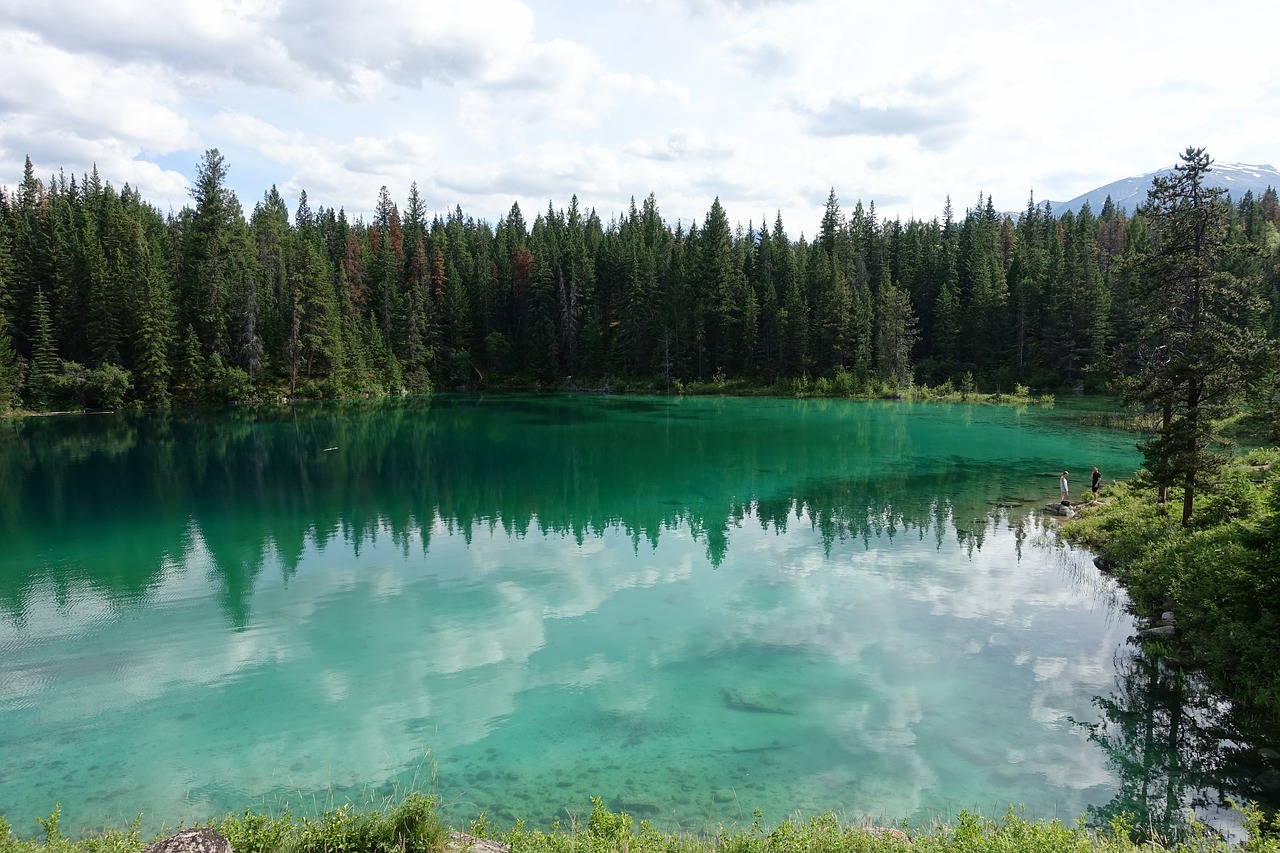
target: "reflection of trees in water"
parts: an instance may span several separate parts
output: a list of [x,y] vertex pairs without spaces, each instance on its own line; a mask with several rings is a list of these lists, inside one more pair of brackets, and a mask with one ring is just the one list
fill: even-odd
[[[941,496],[956,492],[957,484],[991,478],[977,466],[958,464],[925,474],[892,476],[869,482],[834,478],[798,484],[793,494],[774,500],[760,500],[754,507],[755,515],[766,525],[784,532],[793,517],[804,520],[819,532],[828,556],[836,543],[859,542],[868,548],[872,539],[886,538],[891,541],[898,535],[930,536],[940,550],[951,536],[969,558],[982,547],[995,522],[1006,522],[1013,531],[1018,558],[1026,536],[1028,498],[993,500],[977,497],[967,488],[969,502]],[[747,514],[744,509],[735,520],[740,520]]]
[[[477,530],[522,536],[533,530],[584,539],[613,529],[654,547],[664,531],[682,528],[704,543],[712,565],[723,563],[735,527],[754,521],[782,532],[795,523],[812,524],[826,546],[908,534],[934,537],[941,548],[951,531],[967,551],[980,546],[993,518],[1009,510],[985,501],[1018,490],[1013,474],[959,457],[915,468],[920,453],[902,415],[843,422],[834,438],[830,418],[805,419],[820,407],[749,421],[722,416],[713,402],[692,407],[644,401],[435,399],[279,409],[90,419],[64,418],[26,422],[0,444],[0,524],[11,558],[0,562],[0,601],[11,614],[20,614],[34,583],[90,583],[118,602],[145,599],[169,563],[188,564],[194,554],[207,555],[227,613],[236,625],[246,625],[254,581],[269,561],[278,561],[287,577],[295,572],[307,547],[343,546],[358,554],[367,542],[384,536],[405,549],[429,547],[432,531],[442,528],[469,541]],[[957,503],[957,495],[982,495],[971,505]]]
[[[246,626],[255,582],[269,564],[292,576],[308,548],[340,547],[358,554],[374,539],[426,554],[437,528],[471,540],[476,533],[554,533],[581,541],[608,531],[624,531],[638,549],[679,528],[703,542],[714,566],[723,563],[736,529],[748,523],[783,532],[800,523],[817,531],[829,552],[840,545],[911,535],[971,555],[999,521],[1012,527],[1018,547],[1039,535],[1025,513],[1039,501],[1024,495],[1028,474],[919,448],[902,415],[842,425],[836,441],[827,420],[806,424],[803,409],[745,424],[717,414],[714,402],[693,407],[642,401],[563,401],[429,400],[210,414],[175,413],[142,417],[40,419],[4,425],[0,438],[0,608],[20,621],[38,587],[63,602],[76,585],[88,583],[116,603],[147,600],[170,564],[191,565],[202,549],[231,623]],[[1184,806],[1218,807],[1229,797],[1274,805],[1280,800],[1280,758],[1246,737],[1252,722],[1169,667],[1135,653],[1118,662],[1117,692],[1096,700],[1104,718],[1087,732],[1114,760],[1122,788],[1094,819],[1129,811],[1140,825],[1168,834],[1181,825]],[[502,411],[477,419],[468,412],[490,405]]]
[[1103,719],[1097,723],[1077,723],[1088,731],[1089,739],[1103,748],[1120,779],[1116,797],[1101,807],[1091,807],[1089,817],[1100,826],[1122,816],[1131,821],[1137,835],[1176,840],[1189,830],[1188,810],[1211,818],[1229,808],[1229,803],[1257,803],[1273,818],[1280,803],[1280,755],[1264,744],[1275,742],[1276,729],[1248,716],[1169,660],[1132,647],[1117,662],[1117,688],[1111,695],[1094,697]]

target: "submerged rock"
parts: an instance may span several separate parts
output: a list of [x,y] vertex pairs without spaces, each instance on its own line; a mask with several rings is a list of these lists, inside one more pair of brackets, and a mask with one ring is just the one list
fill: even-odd
[[727,689],[722,692],[723,701],[728,708],[745,712],[790,715],[794,713],[790,702],[779,694],[768,692],[761,692],[739,689]]
[[228,839],[210,828],[204,827],[184,830],[170,837],[147,846],[141,853],[232,853],[232,847]]
[[615,812],[622,812],[643,819],[661,814],[662,810],[661,806],[657,803],[645,800],[625,798],[619,796],[612,801],[610,805]]

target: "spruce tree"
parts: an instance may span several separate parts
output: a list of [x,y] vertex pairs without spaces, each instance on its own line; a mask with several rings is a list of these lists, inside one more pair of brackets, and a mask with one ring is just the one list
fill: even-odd
[[[571,199],[567,215],[562,262],[563,275],[559,283],[557,294],[559,313],[560,337],[564,348],[565,366],[571,376],[580,372],[580,356],[587,347],[582,346],[589,327],[585,322],[588,307],[594,297],[595,285],[594,264],[586,246],[586,229],[575,194]],[[652,203],[653,216],[657,216],[656,201],[651,195],[646,202],[646,216]]]
[[19,377],[19,367],[16,354],[9,335],[7,322],[3,313],[0,313],[0,415],[9,411],[18,403]]
[[51,403],[58,370],[60,365],[55,346],[50,306],[42,288],[37,288],[34,307],[34,318],[35,324],[32,362],[26,385],[26,403],[32,410],[43,410]]
[[8,242],[8,199],[4,191],[0,188],[0,413],[6,412],[17,404],[20,375],[18,357],[11,338],[9,325],[6,315],[10,310],[11,300],[9,293],[9,282],[11,278],[11,266]]
[[142,300],[138,346],[137,381],[138,394],[146,405],[156,408],[168,408],[171,398],[168,385],[171,369],[169,354],[174,336],[173,308],[167,284],[163,278],[151,270],[145,279]]
[[898,388],[908,387],[912,384],[911,363],[911,353],[918,336],[915,316],[907,293],[894,285],[887,264],[883,267],[877,295],[875,331],[875,353],[877,374],[882,380],[891,382]]
[[194,210],[184,210],[181,219],[179,298],[182,322],[193,330],[205,352],[223,352],[227,347],[224,310],[228,294],[228,248],[233,212],[232,193],[225,185],[228,167],[217,148],[206,151],[197,170],[197,179],[190,192],[196,205]]
[[700,248],[699,265],[694,272],[697,291],[706,307],[706,340],[709,359],[705,367],[711,373],[733,366],[740,341],[741,307],[736,300],[735,276],[732,259],[732,238],[726,213],[717,196],[705,219],[700,234]]
[[1127,399],[1159,414],[1159,426],[1155,437],[1141,445],[1147,470],[1159,487],[1181,486],[1183,493],[1182,524],[1191,523],[1195,496],[1206,475],[1220,464],[1217,455],[1211,451],[1215,420],[1231,412],[1247,388],[1264,345],[1251,320],[1261,315],[1262,307],[1245,282],[1227,270],[1225,262],[1236,248],[1228,241],[1229,210],[1223,199],[1225,191],[1205,183],[1213,161],[1203,148],[1188,147],[1171,175],[1154,178],[1144,213],[1151,226],[1151,242],[1143,262],[1136,303],[1142,315],[1135,343],[1137,372],[1128,389]]
[[174,375],[174,389],[175,397],[184,404],[193,405],[202,402],[206,393],[206,362],[201,351],[200,343],[194,329],[188,326],[180,346],[179,356]]

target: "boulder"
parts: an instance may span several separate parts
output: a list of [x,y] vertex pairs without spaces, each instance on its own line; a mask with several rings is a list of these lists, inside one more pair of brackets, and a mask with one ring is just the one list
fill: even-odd
[[867,834],[879,838],[887,838],[900,843],[907,844],[911,844],[912,840],[908,834],[902,830],[895,827],[883,826],[868,826],[863,831]]
[[445,849],[451,853],[510,853],[510,847],[504,843],[481,838],[460,832],[452,832]]
[[141,853],[232,853],[232,847],[228,839],[210,828],[203,827],[184,830],[170,837],[147,846]]

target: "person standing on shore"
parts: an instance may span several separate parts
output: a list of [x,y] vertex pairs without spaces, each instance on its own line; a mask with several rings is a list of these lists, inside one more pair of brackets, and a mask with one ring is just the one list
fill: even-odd
[[1091,488],[1094,500],[1096,501],[1102,478],[1098,468],[1096,465],[1093,469],[1091,479]]
[[1060,482],[1061,502],[1065,505],[1068,501],[1068,495],[1069,491],[1068,482],[1068,472],[1064,470],[1062,474]]

